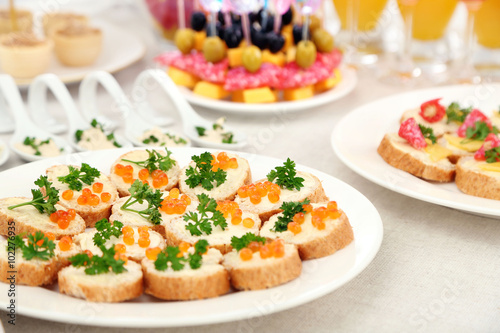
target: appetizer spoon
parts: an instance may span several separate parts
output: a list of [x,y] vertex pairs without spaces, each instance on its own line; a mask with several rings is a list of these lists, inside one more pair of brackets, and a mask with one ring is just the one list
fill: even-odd
[[[149,122],[138,114],[130,101],[114,77],[107,72],[101,71],[95,71],[85,77],[84,81],[80,87],[80,101],[83,109],[85,106],[88,114],[91,110],[89,105],[95,105],[96,91],[98,84],[102,85],[114,100],[115,104],[122,115],[125,119],[125,137],[136,146],[148,146],[137,139],[143,134],[143,132],[153,128],[155,124]],[[186,146],[190,145],[189,140]]]
[[16,144],[23,142],[26,137],[33,137],[44,140],[50,137],[58,147],[62,149],[62,154],[67,154],[73,151],[64,139],[55,136],[51,133],[37,126],[29,117],[16,84],[12,77],[8,75],[0,75],[0,92],[6,100],[9,106],[16,125],[14,133],[9,142],[10,148],[24,160],[29,162],[44,159],[45,157],[25,153],[16,147]]
[[10,151],[6,144],[1,140],[0,141],[0,166],[4,164],[8,159],[10,154]]
[[182,119],[184,132],[192,142],[199,146],[217,149],[238,149],[244,147],[247,143],[246,134],[240,131],[237,131],[225,126],[226,130],[233,133],[236,143],[219,143],[211,142],[201,139],[196,131],[196,127],[212,128],[213,123],[198,115],[188,102],[184,98],[176,85],[165,72],[159,69],[149,69],[141,73],[136,80],[134,86],[143,85],[146,80],[153,79],[158,82],[175,106],[174,108],[178,111]]
[[14,131],[15,124],[12,118],[7,110],[7,105],[5,102],[4,98],[0,95],[0,133],[9,133]]
[[[63,82],[54,74],[45,74],[36,78],[35,81],[39,79],[43,79],[45,87],[50,89],[63,107],[69,123],[68,140],[76,151],[88,151],[77,144],[75,134],[77,130],[86,130],[92,127],[80,114],[74,101]],[[123,147],[128,148],[132,147],[131,143],[126,140],[122,135],[115,135],[115,140]]]

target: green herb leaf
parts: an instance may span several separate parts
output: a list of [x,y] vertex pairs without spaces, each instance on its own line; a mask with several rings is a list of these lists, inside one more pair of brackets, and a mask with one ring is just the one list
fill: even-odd
[[487,164],[488,163],[492,163],[499,162],[500,160],[500,147],[496,147],[485,151],[485,156]]
[[194,188],[200,184],[203,188],[207,190],[212,190],[215,182],[217,188],[226,181],[227,176],[227,172],[219,168],[216,172],[212,171],[212,162],[213,158],[211,153],[206,152],[198,156],[192,156],[192,159],[195,163],[195,167],[191,166],[186,169],[186,177],[187,175],[186,183],[190,188]]
[[[153,191],[153,189],[146,183],[143,184],[140,180],[136,180],[129,189],[131,195],[121,207],[120,209],[123,210],[137,213],[139,215],[155,225],[159,225],[162,221],[161,214],[159,211],[162,201],[162,193],[158,190]],[[133,209],[129,207],[136,203],[142,204],[143,202],[147,202],[148,206],[146,209],[140,210]]]
[[[188,212],[183,217],[184,221],[188,222],[190,221],[193,223],[189,223],[184,227],[194,236],[200,236],[204,233],[209,236],[212,232],[212,226],[219,226],[223,231],[227,227],[227,223],[222,213],[216,209],[217,207],[217,202],[204,193],[197,196],[200,202],[197,208],[197,212]],[[211,213],[209,217],[209,213]]]
[[184,138],[180,137],[178,137],[169,133],[165,133],[165,135],[169,138],[175,142],[173,143],[180,144],[187,144],[187,142]]
[[208,246],[209,244],[207,240],[202,239],[198,241],[195,245],[194,250],[194,254],[189,254],[188,259],[189,264],[192,269],[198,269],[201,267],[202,263],[202,255],[207,252]]
[[232,132],[221,133],[222,139],[222,143],[226,143],[230,144],[237,143],[237,142],[233,140],[234,136]]
[[429,138],[434,145],[437,141],[437,139],[435,136],[431,127],[427,127],[423,125],[419,124],[419,127],[424,137],[424,138]]
[[160,271],[165,271],[169,267],[168,263],[170,262],[170,266],[174,271],[178,271],[183,269],[186,258],[177,256],[180,252],[179,247],[167,246],[163,251],[159,253],[155,262],[155,268]]
[[49,215],[53,213],[57,210],[55,206],[59,200],[59,191],[55,188],[51,186],[53,184],[48,180],[47,176],[40,176],[34,183],[41,188],[44,188],[46,194],[45,197],[40,189],[31,189],[33,199],[31,201],[8,207],[11,210],[22,206],[31,205],[35,207],[41,214],[46,213]]
[[100,246],[105,245],[106,241],[110,239],[112,235],[118,238],[122,234],[121,229],[124,225],[120,222],[115,220],[112,225],[107,219],[104,218],[97,222],[96,221],[95,228],[99,231],[95,233],[93,237],[93,241],[96,246]]
[[39,149],[42,145],[46,145],[50,143],[50,139],[49,139],[42,141],[41,140],[39,144],[36,143],[36,138],[34,137],[26,137],[23,142],[24,145],[32,147],[35,151],[34,155],[39,156],[41,156],[41,153]]
[[306,198],[303,202],[284,202],[280,208],[284,211],[280,214],[272,230],[276,232],[285,232],[288,228],[288,223],[292,222],[294,215],[301,212],[305,212],[303,205],[306,205],[310,203],[310,200]]
[[258,236],[250,232],[249,232],[244,235],[238,238],[239,237],[233,236],[231,239],[231,246],[238,251],[248,246],[251,242],[255,241],[264,244],[266,243],[266,238],[264,237]]
[[489,133],[492,133],[497,134],[499,130],[495,127],[494,126],[491,130],[487,123],[483,121],[476,121],[473,126],[467,128],[466,131],[466,138],[469,139],[482,141],[483,140],[487,137]]
[[99,170],[96,169],[85,163],[82,163],[81,167],[79,168],[72,166],[68,166],[69,172],[66,176],[62,176],[58,177],[58,180],[68,185],[69,189],[73,190],[78,191],[82,190],[83,183],[90,185],[94,182],[95,178],[100,177],[101,174]]
[[155,170],[161,170],[166,172],[172,168],[177,162],[169,156],[173,153],[166,148],[165,147],[166,154],[165,156],[161,155],[157,150],[146,150],[149,156],[146,160],[140,161],[134,161],[126,159],[121,159],[123,161],[135,164],[139,166],[148,170],[150,174]]
[[295,162],[288,159],[284,162],[284,166],[279,166],[269,172],[267,176],[268,181],[274,182],[282,188],[285,188],[291,190],[295,189],[300,190],[303,186],[304,179],[300,177],[295,177],[296,175]]
[[28,242],[26,243],[20,235],[16,235],[13,241],[8,240],[15,245],[16,250],[18,249],[22,251],[23,258],[27,260],[38,259],[46,261],[55,256],[54,255],[55,243],[47,238],[44,233],[40,231],[37,231],[33,234],[29,234],[27,237]]
[[206,128],[197,126],[198,127],[195,127],[196,130],[199,136],[205,136]]
[[151,135],[150,136],[142,141],[144,144],[148,144],[152,142],[152,143],[156,143],[160,140],[156,137],[157,136]]
[[447,122],[448,123],[452,122],[452,121],[456,122],[460,124],[463,123],[468,114],[472,111],[472,107],[466,108],[461,108],[459,104],[456,102],[452,102],[448,107],[446,110]]
[[75,132],[75,136],[76,142],[80,142],[82,138],[83,132],[83,130],[78,130]]
[[123,260],[114,258],[115,252],[114,247],[112,244],[109,249],[102,245],[103,246],[99,246],[104,255],[100,256],[93,255],[91,259],[86,253],[78,254],[68,259],[74,267],[85,267],[85,274],[90,275],[95,275],[108,273],[112,271],[113,272],[118,274],[127,271],[124,266],[125,262]]

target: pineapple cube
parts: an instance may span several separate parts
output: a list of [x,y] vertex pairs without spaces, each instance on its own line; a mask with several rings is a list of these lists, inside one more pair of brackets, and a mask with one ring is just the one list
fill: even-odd
[[209,98],[216,99],[222,99],[230,95],[230,93],[224,89],[222,84],[218,84],[205,81],[200,81],[194,86],[193,93],[202,96]]
[[266,49],[267,50],[263,50],[262,55],[262,62],[265,62],[274,64],[280,67],[283,67],[285,63],[285,54],[281,51],[274,54],[270,52],[270,51]]
[[236,48],[228,49],[227,54],[229,62],[229,66],[232,67],[242,66],[243,65],[242,60],[242,56],[244,48],[240,46]]
[[173,67],[169,67],[167,74],[168,74],[175,84],[180,86],[184,86],[191,89],[198,83],[199,79],[194,75]]
[[326,91],[332,88],[338,84],[342,79],[341,73],[339,69],[335,69],[334,71],[334,75],[329,78],[326,79],[315,84],[314,88],[316,92],[321,92]]
[[264,87],[260,88],[256,88],[235,91],[232,96],[232,100],[236,102],[251,103],[271,103],[277,101],[277,95],[268,87]]
[[285,89],[283,95],[285,100],[288,101],[292,101],[310,98],[311,97],[313,97],[314,93],[314,87],[313,85],[309,85],[307,86],[298,88],[290,89]]
[[205,31],[201,31],[199,32],[195,32],[195,42],[194,47],[197,51],[202,52],[203,48],[203,45],[206,38],[206,33]]

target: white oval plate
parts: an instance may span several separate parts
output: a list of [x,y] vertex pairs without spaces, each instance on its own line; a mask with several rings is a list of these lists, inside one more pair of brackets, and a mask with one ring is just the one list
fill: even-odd
[[268,114],[275,112],[285,113],[292,112],[303,111],[326,104],[339,99],[343,97],[352,91],[356,85],[357,81],[357,75],[355,69],[344,66],[341,67],[342,79],[340,83],[334,88],[311,98],[295,101],[285,101],[273,103],[264,103],[256,104],[240,103],[224,100],[217,100],[208,98],[195,94],[189,89],[185,87],[179,87],[187,101],[198,106],[211,109],[231,114],[251,115]]
[[[103,33],[102,51],[95,63],[89,66],[81,67],[71,67],[62,65],[53,53],[51,64],[45,73],[52,73],[56,75],[65,83],[72,83],[81,81],[87,74],[93,71],[101,70],[114,73],[126,68],[142,58],[146,50],[144,43],[135,36],[114,25],[104,21],[92,20],[91,24],[101,29]],[[33,79],[15,79],[19,87],[26,88]],[[0,74],[5,73],[0,70]]]
[[420,90],[391,96],[364,105],[347,114],[336,126],[331,136],[331,142],[333,149],[339,158],[352,170],[369,180],[393,191],[424,201],[468,212],[496,218],[500,217],[500,201],[476,197],[462,193],[453,183],[442,184],[423,180],[401,170],[395,168],[388,164],[378,155],[377,150],[379,144],[386,133],[398,131],[400,118],[405,110],[418,107],[425,101],[441,97],[444,106],[456,100],[462,105],[472,105],[481,109],[488,115],[494,110],[498,110],[500,103],[500,84],[489,85],[469,86],[459,85]]
[[[57,284],[48,288],[16,286],[16,308],[19,314],[55,321],[87,325],[130,327],[156,327],[201,325],[246,319],[276,312],[300,305],[318,298],[344,285],[360,273],[374,258],[381,244],[383,232],[382,221],[376,209],[366,197],[352,187],[329,175],[304,166],[298,166],[298,169],[313,173],[320,179],[327,194],[331,200],[335,200],[348,216],[354,231],[355,241],[345,248],[328,257],[304,262],[302,274],[298,279],[274,288],[257,291],[235,292],[216,298],[195,301],[167,302],[145,295],[131,301],[117,304],[92,303],[57,293]],[[29,195],[34,180],[45,172],[46,168],[57,163],[88,163],[107,173],[113,161],[128,150],[118,149],[90,153],[76,154],[28,164],[0,173],[0,197]],[[282,160],[256,155],[237,153],[249,160],[254,180],[262,178],[274,167],[283,164]],[[172,148],[173,155],[183,167],[189,162],[192,155],[208,151],[200,148]],[[0,282],[0,306],[5,309],[9,302],[8,293],[9,285]]]

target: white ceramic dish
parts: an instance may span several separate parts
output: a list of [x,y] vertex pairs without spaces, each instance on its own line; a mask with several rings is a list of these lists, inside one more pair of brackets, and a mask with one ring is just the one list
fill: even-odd
[[[90,23],[103,30],[103,47],[100,56],[93,65],[82,67],[73,67],[63,66],[56,58],[54,54],[50,66],[46,72],[55,74],[65,83],[79,82],[89,73],[93,71],[100,70],[106,71],[112,73],[119,71],[131,65],[143,57],[146,49],[144,43],[135,36],[107,22],[95,20]],[[16,79],[16,83],[21,87],[26,88],[33,79]],[[0,74],[5,73],[0,70]]]
[[355,88],[357,81],[357,75],[354,69],[346,67],[341,67],[342,76],[342,80],[335,88],[308,99],[293,101],[287,101],[272,103],[253,104],[239,103],[223,100],[219,100],[211,99],[194,94],[192,91],[184,87],[179,87],[186,99],[191,103],[198,106],[230,114],[255,115],[263,115],[275,112],[285,113],[303,111],[329,103],[339,99],[351,92]]
[[472,105],[479,108],[488,115],[500,105],[500,85],[463,86],[451,86],[420,90],[392,96],[375,101],[357,108],[345,116],[336,126],[331,137],[331,143],[336,154],[352,170],[371,181],[388,189],[420,200],[472,213],[498,218],[500,217],[500,201],[486,199],[463,194],[454,183],[440,184],[423,180],[389,165],[378,155],[377,150],[379,144],[386,133],[398,131],[400,118],[404,111],[413,108],[417,108],[424,102],[428,100],[443,97],[442,104],[447,106],[451,101],[456,101],[465,106]]
[[[358,275],[374,258],[381,244],[383,232],[382,221],[376,209],[367,198],[350,186],[331,176],[308,167],[298,166],[298,169],[314,173],[322,182],[326,192],[332,200],[336,200],[349,217],[356,240],[347,247],[328,257],[304,262],[302,275],[290,283],[266,290],[243,292],[235,292],[216,298],[204,300],[184,302],[166,302],[144,295],[137,299],[119,304],[92,303],[57,293],[57,285],[48,288],[40,288],[16,286],[16,309],[19,314],[60,322],[89,325],[128,327],[192,326],[247,319],[250,326],[252,318],[280,311],[300,305],[318,298],[342,286]],[[41,161],[25,165],[0,173],[0,197],[28,195],[35,179],[49,166],[59,163],[77,163],[86,162],[108,173],[111,163],[127,150],[114,150],[77,154],[67,157]],[[262,156],[238,153],[249,160],[254,180],[262,178],[274,167],[283,164],[282,160]],[[199,154],[208,150],[199,148],[172,148],[173,155],[182,166],[188,163],[192,155]],[[9,285],[0,282],[0,306],[5,309],[9,302],[8,293]]]

